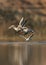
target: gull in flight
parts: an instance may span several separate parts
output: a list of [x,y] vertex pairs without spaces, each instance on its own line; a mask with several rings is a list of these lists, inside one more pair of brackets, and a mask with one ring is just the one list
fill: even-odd
[[[29,28],[24,26],[26,22],[26,20],[25,22],[23,16],[20,21],[18,26],[16,28],[15,25],[11,25],[8,29],[14,28],[13,29],[17,32],[21,31],[20,32],[22,31],[25,35],[26,34],[30,32],[34,33],[32,32],[35,32],[31,29],[29,29]],[[30,35],[29,39],[31,37]]]

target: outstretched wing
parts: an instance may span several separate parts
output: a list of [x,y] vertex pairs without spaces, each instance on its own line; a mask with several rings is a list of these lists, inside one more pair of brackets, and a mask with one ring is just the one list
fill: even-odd
[[34,35],[35,34],[31,34],[29,37],[29,39],[33,37]]
[[23,28],[27,22],[28,19],[27,18],[23,21],[22,26]]
[[22,17],[20,21],[19,25],[22,25],[24,18]]
[[26,41],[26,37],[22,35],[18,35],[21,37],[25,39]]
[[19,25],[23,27],[26,23],[26,20],[24,20],[23,16],[20,21]]

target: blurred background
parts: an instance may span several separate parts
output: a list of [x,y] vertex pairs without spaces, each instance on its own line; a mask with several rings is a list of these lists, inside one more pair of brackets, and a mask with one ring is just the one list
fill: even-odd
[[0,0],[0,41],[24,41],[24,39],[19,37],[18,34],[17,35],[13,29],[9,30],[8,29],[9,26],[13,24],[17,26],[18,26],[19,22],[22,17],[24,17],[25,20],[27,20],[26,26],[29,27],[35,31],[35,35],[34,36],[32,39],[32,41],[45,41],[46,39],[46,0]]
[[22,44],[24,45],[20,44],[16,45],[18,44],[2,44],[4,45],[0,44],[0,65],[46,65],[46,44],[41,44],[43,45],[39,44],[41,45],[37,44],[30,45],[29,43],[28,45]]

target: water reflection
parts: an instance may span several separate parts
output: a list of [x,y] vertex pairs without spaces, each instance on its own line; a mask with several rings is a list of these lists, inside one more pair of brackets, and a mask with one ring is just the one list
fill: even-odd
[[[0,65],[46,65],[46,44],[41,44],[43,45],[39,44],[32,44],[34,45],[27,44],[29,45],[25,44],[0,44]],[[25,43],[26,43],[26,42],[25,41]]]

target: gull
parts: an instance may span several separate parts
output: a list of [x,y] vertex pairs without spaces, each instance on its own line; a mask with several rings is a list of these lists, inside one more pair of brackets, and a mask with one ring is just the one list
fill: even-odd
[[27,41],[31,40],[29,39],[32,38],[33,34],[31,35],[30,36],[26,38],[25,36],[20,35],[20,37],[22,37]]
[[33,33],[34,32],[31,28],[30,30],[29,28],[24,26],[26,22],[26,20],[25,22],[23,16],[20,21],[18,26],[16,27],[15,25],[11,25],[8,29],[14,28],[13,29],[17,32],[21,31],[20,32],[22,31],[24,34],[27,34],[31,32]]

